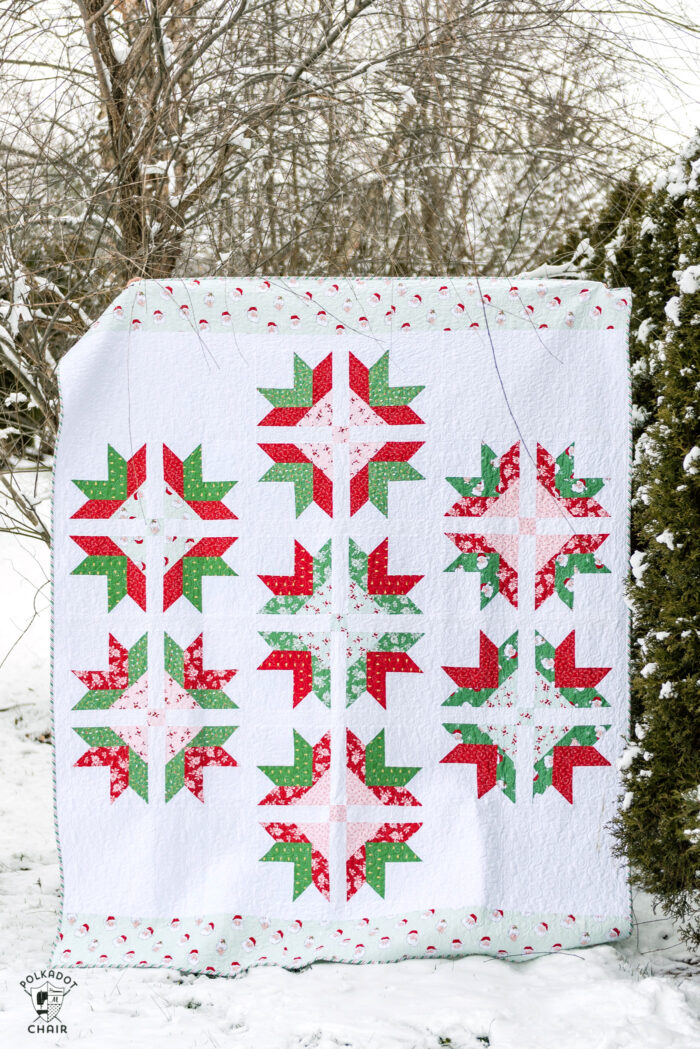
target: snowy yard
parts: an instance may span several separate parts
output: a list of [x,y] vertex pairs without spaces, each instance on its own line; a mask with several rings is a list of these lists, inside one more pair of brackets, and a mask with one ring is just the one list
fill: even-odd
[[[482,956],[453,961],[421,960],[381,966],[318,965],[298,973],[263,967],[233,980],[183,977],[172,971],[72,970],[79,986],[67,997],[60,1017],[69,1030],[65,1036],[43,1035],[43,1044],[147,1047],[166,1034],[171,1049],[218,1047],[287,1047],[323,1049],[334,1047],[430,1049],[443,1045],[472,1049],[487,1045],[503,1049],[670,1049],[700,1049],[700,959],[681,946],[671,924],[638,898],[634,901],[637,926],[629,941],[513,964]],[[0,715],[2,730],[0,809],[0,1045],[16,1049],[39,1044],[25,1029],[33,1018],[32,1005],[18,983],[27,973],[46,965],[57,919],[59,875],[54,837],[48,687],[48,553],[31,543],[0,535],[0,661]],[[6,655],[29,622],[29,629]]]

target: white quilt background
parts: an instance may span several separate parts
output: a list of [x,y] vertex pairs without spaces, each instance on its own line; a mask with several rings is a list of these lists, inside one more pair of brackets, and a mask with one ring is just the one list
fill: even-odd
[[[64,878],[64,913],[162,916],[224,913],[306,920],[380,918],[432,908],[500,907],[506,911],[625,915],[629,906],[625,869],[613,855],[607,824],[614,815],[620,789],[615,764],[628,728],[627,617],[623,588],[628,562],[629,398],[626,327],[609,330],[519,330],[284,334],[140,332],[93,331],[60,364],[63,417],[54,483],[54,700],[57,816]],[[152,697],[163,693],[162,630],[185,644],[204,631],[204,667],[237,668],[226,690],[239,709],[207,711],[206,723],[238,726],[225,746],[238,765],[204,770],[204,804],[185,789],[166,803],[163,791],[163,732],[149,731],[149,801],[128,790],[110,803],[107,770],[74,765],[87,746],[73,731],[79,725],[133,723],[133,712],[73,711],[85,688],[72,671],[107,669],[109,633],[128,646],[149,631],[149,685]],[[312,886],[292,900],[292,864],[260,861],[274,843],[260,824],[276,819],[306,824],[320,821],[321,805],[262,811],[259,800],[274,787],[258,766],[293,764],[293,729],[313,743],[329,730],[334,743],[348,726],[365,741],[385,729],[387,765],[421,768],[408,785],[421,807],[349,807],[347,820],[417,822],[421,828],[407,841],[421,862],[387,863],[384,898],[366,884],[346,901],[342,820],[330,821],[330,900]],[[573,610],[554,595],[534,611],[535,536],[519,537],[519,608],[499,595],[480,611],[478,573],[444,571],[460,552],[445,534],[515,532],[518,519],[445,517],[458,495],[444,478],[480,475],[482,442],[500,455],[520,441],[520,518],[534,519],[537,442],[555,457],[575,441],[575,476],[605,478],[598,498],[610,517],[538,521],[539,533],[610,533],[599,554],[610,573],[577,576]],[[444,722],[511,724],[522,709],[533,716],[518,738],[515,804],[495,788],[477,799],[475,765],[440,763],[453,746]],[[423,673],[388,674],[386,711],[368,693],[346,708],[343,625],[349,631],[405,631],[424,635],[408,651]],[[535,705],[534,629],[557,645],[575,628],[577,666],[611,668],[600,686],[609,708],[563,711]],[[611,725],[595,746],[611,764],[573,770],[573,805],[554,789],[532,796],[534,724]],[[161,565],[169,534],[236,536],[224,559],[237,576],[203,578],[203,614],[182,597],[166,612],[160,611]],[[477,667],[480,630],[498,644],[518,630],[518,693],[513,710],[442,706],[455,687],[442,666]],[[364,427],[347,431],[349,353],[370,366],[388,349],[391,386],[425,386],[411,404],[425,425]],[[271,650],[258,631],[327,630],[331,636],[332,682],[330,710],[312,695],[292,709],[290,673],[257,669]],[[389,537],[389,573],[424,576],[410,593],[422,615],[353,614],[347,602],[349,536],[366,552]],[[70,574],[84,557],[70,535],[144,536],[148,610],[145,614],[127,596],[107,613],[105,577]],[[182,458],[202,444],[204,480],[236,480],[224,502],[238,517],[233,521],[175,521],[164,518],[162,444]],[[258,427],[270,405],[256,389],[291,387],[294,353],[313,366],[333,354],[334,427]],[[148,471],[141,520],[70,520],[85,499],[72,480],[106,478],[107,445],[128,457],[146,443]],[[333,545],[332,604],[326,615],[261,615],[270,593],[258,576],[293,573],[293,539],[315,553],[331,537]],[[314,504],[295,518],[293,485],[259,481],[272,464],[259,443],[327,443],[333,446],[333,519]],[[351,518],[349,448],[354,442],[423,441],[410,461],[424,480],[389,484],[387,518],[368,502]],[[344,806],[344,747],[332,747],[332,806]],[[187,711],[181,723],[199,724],[198,711]]]

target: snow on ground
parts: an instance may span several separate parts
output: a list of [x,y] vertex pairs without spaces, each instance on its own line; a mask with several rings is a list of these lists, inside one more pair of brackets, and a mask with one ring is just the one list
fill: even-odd
[[375,966],[319,964],[299,973],[262,967],[234,979],[195,977],[159,970],[71,970],[79,985],[65,1000],[61,1016],[68,1033],[63,1036],[27,1034],[33,1016],[30,1001],[18,983],[27,973],[46,966],[57,920],[59,874],[54,837],[48,682],[49,621],[48,606],[48,554],[40,545],[0,533],[0,1046],[15,1049],[45,1045],[83,1045],[92,1049],[145,1049],[165,1035],[170,1049],[396,1049],[438,1049],[439,1045],[462,1049],[650,1049],[700,1049],[700,957],[683,948],[670,922],[652,911],[646,899],[635,899],[637,925],[630,941],[514,963],[478,956],[457,960],[425,960]]

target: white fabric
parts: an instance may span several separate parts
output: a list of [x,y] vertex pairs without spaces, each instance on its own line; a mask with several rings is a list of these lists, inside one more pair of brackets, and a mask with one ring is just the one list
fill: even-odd
[[[625,870],[612,854],[608,828],[620,790],[615,765],[627,727],[627,612],[622,591],[627,571],[629,429],[626,313],[615,313],[615,327],[509,330],[494,326],[426,332],[349,329],[359,305],[339,338],[332,325],[309,332],[258,333],[238,331],[235,314],[227,332],[140,330],[97,327],[81,340],[60,365],[63,418],[56,460],[54,499],[54,711],[57,815],[64,879],[64,916],[271,916],[282,921],[391,922],[428,908],[470,912],[477,906],[527,914],[598,915],[625,920],[629,907]],[[166,723],[183,727],[179,739],[169,745],[164,723],[142,709],[74,710],[86,690],[75,671],[107,671],[109,634],[128,647],[148,634],[148,709],[162,708],[166,688],[172,689]],[[609,708],[561,709],[538,702],[534,631],[556,646],[574,629],[576,666],[611,668],[599,686]],[[347,798],[344,735],[348,727],[366,744],[384,730],[386,766],[420,768],[406,786],[420,806],[350,805]],[[130,788],[110,802],[108,768],[75,766],[89,746],[74,732],[80,726],[138,726],[148,735],[148,802]],[[553,787],[533,795],[536,728],[610,725],[594,746],[609,764],[573,770],[573,804]],[[444,723],[507,727],[522,721],[515,751],[515,803],[497,786],[478,798],[475,764],[442,762],[457,744]],[[478,667],[481,631],[498,646],[518,630],[518,682],[508,707],[443,706],[457,686],[442,667]],[[259,669],[272,650],[259,632],[314,631],[327,634],[331,673],[330,709],[311,693],[293,708],[291,671]],[[346,706],[346,650],[363,651],[356,635],[401,631],[423,635],[405,650],[422,673],[388,673],[386,709],[367,692]],[[203,577],[201,612],[184,596],[162,611],[162,565],[173,537],[236,537],[222,559],[237,575]],[[392,615],[349,600],[348,539],[370,553],[388,536],[388,573],[423,576],[408,594],[421,614]],[[162,445],[183,460],[201,444],[204,482],[236,480],[222,501],[237,519],[204,520],[192,512],[167,518]],[[609,533],[597,555],[610,572],[576,575],[572,609],[555,593],[535,609],[536,531],[549,556],[575,534]],[[237,670],[224,690],[238,708],[201,710],[164,678],[163,631],[183,646],[204,633],[204,667]],[[75,479],[105,480],[108,445],[127,459],[147,445],[147,479],[126,518],[70,519],[87,502]],[[146,612],[128,595],[108,613],[105,576],[71,574],[85,557],[71,536],[111,536],[146,566]],[[259,767],[293,765],[295,731],[311,744],[331,732],[331,770],[314,803],[267,808],[259,803],[276,786]],[[332,353],[332,422],[326,395],[315,425],[259,426],[273,405],[257,390],[292,388],[294,354],[313,368]],[[332,539],[331,583],[313,611],[279,615],[260,612],[273,595],[259,576],[292,575],[295,540],[313,554]],[[461,553],[447,533],[489,535],[493,547],[510,553],[519,527],[517,609],[500,593],[481,610],[478,572],[445,570]],[[461,497],[445,478],[475,478],[482,474],[482,443],[500,456],[519,443],[521,477],[515,494],[481,517],[444,516]],[[350,424],[349,354],[371,368],[388,349],[390,387],[425,387],[409,403],[423,423],[391,426],[360,400]],[[237,766],[204,768],[202,801],[185,787],[165,801],[163,765],[203,724],[237,726],[223,746]],[[384,896],[366,882],[347,900],[346,858],[386,822],[421,824],[406,842],[418,860],[386,863]],[[575,442],[575,477],[605,479],[595,499],[607,516],[573,518],[537,486],[537,444],[556,458]],[[274,462],[258,445],[292,442],[333,479],[333,517],[313,503],[296,517],[293,483],[260,480]],[[423,479],[388,483],[388,516],[369,501],[350,516],[350,478],[388,442],[423,442],[409,461]],[[330,897],[312,884],[293,900],[291,862],[261,862],[275,842],[262,825],[274,821],[298,824],[329,859]],[[586,317],[598,299],[611,309],[604,289],[594,284],[585,300]],[[420,284],[423,304],[438,293],[438,280]],[[129,289],[124,318],[139,311],[136,289]],[[258,303],[256,284],[238,281],[245,296]]]

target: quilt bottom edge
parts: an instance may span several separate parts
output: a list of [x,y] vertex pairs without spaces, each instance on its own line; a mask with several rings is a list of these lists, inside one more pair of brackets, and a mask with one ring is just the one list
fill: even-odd
[[257,965],[275,965],[289,969],[301,969],[317,961],[352,963],[393,962],[416,958],[456,958],[480,954],[514,961],[621,940],[632,934],[631,915],[534,914],[479,907],[440,912],[433,909],[377,919],[364,918],[338,922],[243,916],[231,913],[205,915],[194,918],[136,918],[99,914],[68,914],[63,918],[49,964],[56,968],[172,968],[186,973],[231,976]]

